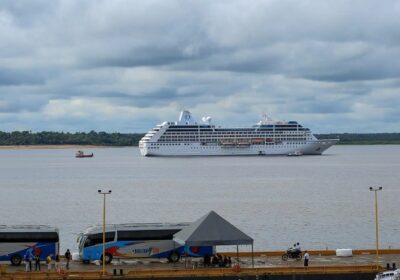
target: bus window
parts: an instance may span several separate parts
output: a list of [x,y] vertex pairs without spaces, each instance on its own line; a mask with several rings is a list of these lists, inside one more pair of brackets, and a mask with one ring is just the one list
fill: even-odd
[[[88,235],[85,242],[84,247],[88,247],[103,243],[103,235],[102,233],[98,233],[96,234],[92,234]],[[106,242],[110,242],[114,241],[115,237],[115,232],[106,232],[105,236],[105,240]]]
[[4,243],[17,242],[58,242],[59,240],[58,233],[56,232],[0,232],[0,242]]
[[177,233],[180,229],[173,229],[171,230],[139,230],[135,231],[129,230],[124,231],[122,230],[117,232],[117,237],[118,241],[144,240],[172,240],[173,236],[173,234]]

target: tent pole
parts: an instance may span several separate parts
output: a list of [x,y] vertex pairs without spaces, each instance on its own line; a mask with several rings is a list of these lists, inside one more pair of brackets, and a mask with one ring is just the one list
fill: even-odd
[[239,253],[238,244],[237,247],[237,262],[239,265]]
[[252,245],[252,268],[254,268],[254,256],[253,243],[252,243],[251,247]]

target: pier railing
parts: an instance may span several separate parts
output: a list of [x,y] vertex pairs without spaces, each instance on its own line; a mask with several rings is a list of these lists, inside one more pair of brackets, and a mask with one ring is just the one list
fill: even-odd
[[[374,274],[384,270],[381,266],[378,270],[376,265],[348,265],[344,266],[323,266],[301,267],[278,267],[256,268],[242,268],[235,272],[232,268],[203,268],[167,270],[163,269],[151,270],[153,269],[132,270],[118,276],[119,279],[146,279],[157,278],[174,279],[178,278],[187,279],[203,277],[223,278],[225,277],[275,275],[298,275],[313,274],[317,275],[340,274]],[[109,270],[106,277],[102,276],[102,271],[74,271],[62,276],[56,272],[4,272],[0,275],[0,279],[5,280],[40,279],[56,280],[61,279],[113,279],[113,273]]]

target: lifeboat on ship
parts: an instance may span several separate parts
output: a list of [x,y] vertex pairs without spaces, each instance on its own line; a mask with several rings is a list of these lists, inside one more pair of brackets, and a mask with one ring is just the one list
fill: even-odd
[[253,138],[251,141],[251,143],[256,145],[259,144],[264,144],[265,140],[264,138]]
[[250,141],[244,140],[238,140],[237,142],[237,146],[240,147],[249,147],[251,145]]
[[234,140],[228,139],[224,139],[226,140],[220,140],[220,142],[219,142],[222,147],[233,147],[237,144],[236,143]]

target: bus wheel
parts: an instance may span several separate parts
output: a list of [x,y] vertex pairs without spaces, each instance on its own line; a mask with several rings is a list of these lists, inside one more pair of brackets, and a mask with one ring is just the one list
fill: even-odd
[[179,261],[180,257],[179,253],[177,251],[173,251],[168,258],[169,261],[175,263]]
[[[105,258],[105,262],[106,264],[110,264],[112,260],[113,256],[111,254],[107,253],[106,252]],[[101,264],[103,260],[103,255],[101,255],[100,262]]]
[[16,266],[21,264],[22,260],[22,257],[20,255],[16,254],[14,254],[11,258],[11,264]]

